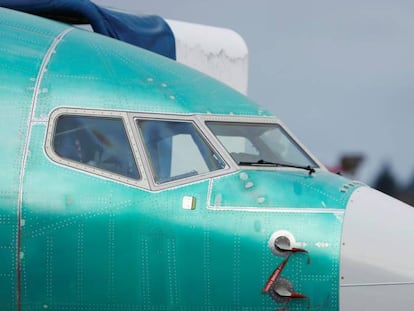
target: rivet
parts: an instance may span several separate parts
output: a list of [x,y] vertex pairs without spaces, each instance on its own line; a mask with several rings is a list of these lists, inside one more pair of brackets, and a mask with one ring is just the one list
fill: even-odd
[[221,194],[217,194],[215,197],[214,204],[216,206],[221,206],[222,200],[222,196]]
[[246,182],[245,187],[247,189],[248,189],[254,186],[254,183],[250,181],[248,182]]
[[257,202],[261,204],[265,202],[265,198],[263,197],[258,197],[257,200]]
[[244,172],[241,172],[239,176],[241,180],[247,180],[248,178],[248,174]]

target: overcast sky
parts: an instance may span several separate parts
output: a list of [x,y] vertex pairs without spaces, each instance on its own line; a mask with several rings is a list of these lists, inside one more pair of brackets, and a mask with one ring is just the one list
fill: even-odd
[[166,18],[192,22],[233,29],[245,39],[249,49],[249,96],[279,117],[322,162],[329,166],[335,165],[342,153],[362,153],[366,157],[358,178],[371,184],[383,163],[388,162],[394,172],[402,182],[407,182],[414,177],[414,122],[414,2],[402,0],[384,1],[380,0],[314,1],[258,0],[254,1],[226,0],[152,0],[126,1],[93,0],[95,3],[139,13],[156,14]]

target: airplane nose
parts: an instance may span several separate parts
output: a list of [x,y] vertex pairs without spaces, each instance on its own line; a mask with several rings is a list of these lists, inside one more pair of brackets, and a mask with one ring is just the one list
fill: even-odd
[[380,192],[368,187],[361,187],[354,192],[350,198],[344,217],[342,237],[340,275],[340,310],[414,310],[414,208]]

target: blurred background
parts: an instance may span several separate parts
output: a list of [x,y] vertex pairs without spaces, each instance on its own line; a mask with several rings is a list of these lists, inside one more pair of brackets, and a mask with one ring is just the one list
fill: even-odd
[[232,0],[172,0],[142,0],[135,2],[124,0],[93,0],[98,4],[140,14],[156,14],[168,19],[180,20],[233,29],[243,37],[249,47],[249,96],[281,119],[310,150],[331,170],[362,181],[414,206],[414,125],[413,121],[414,105],[414,2],[406,0],[355,0],[341,1],[303,0],[293,1],[271,0],[242,1]]

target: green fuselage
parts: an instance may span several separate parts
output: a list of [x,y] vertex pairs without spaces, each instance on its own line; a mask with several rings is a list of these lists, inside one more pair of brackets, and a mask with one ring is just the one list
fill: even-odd
[[[148,113],[152,118],[183,119],[202,125],[203,120],[216,117],[225,120],[278,120],[242,95],[207,77],[169,60],[123,43],[65,25],[8,10],[0,9],[0,110],[3,117],[0,124],[2,174],[0,180],[0,310],[221,310],[275,310],[279,305],[261,290],[271,274],[285,258],[273,255],[267,243],[274,232],[285,230],[293,234],[297,243],[309,252],[310,264],[306,254],[292,254],[282,274],[295,286],[295,291],[307,295],[309,299],[292,299],[288,307],[295,310],[338,310],[339,262],[343,214],[352,191],[359,186],[319,168],[312,175],[307,170],[257,167],[240,169],[235,163],[227,161],[226,168],[209,175],[185,179],[160,186],[156,185],[133,118]],[[135,182],[74,165],[69,166],[50,155],[48,137],[53,129],[49,119],[59,108],[78,113],[112,114],[123,118],[130,140],[138,140],[133,151],[141,178]],[[184,198],[191,198],[191,209],[182,202]],[[225,159],[231,159],[221,148],[220,153]]]

